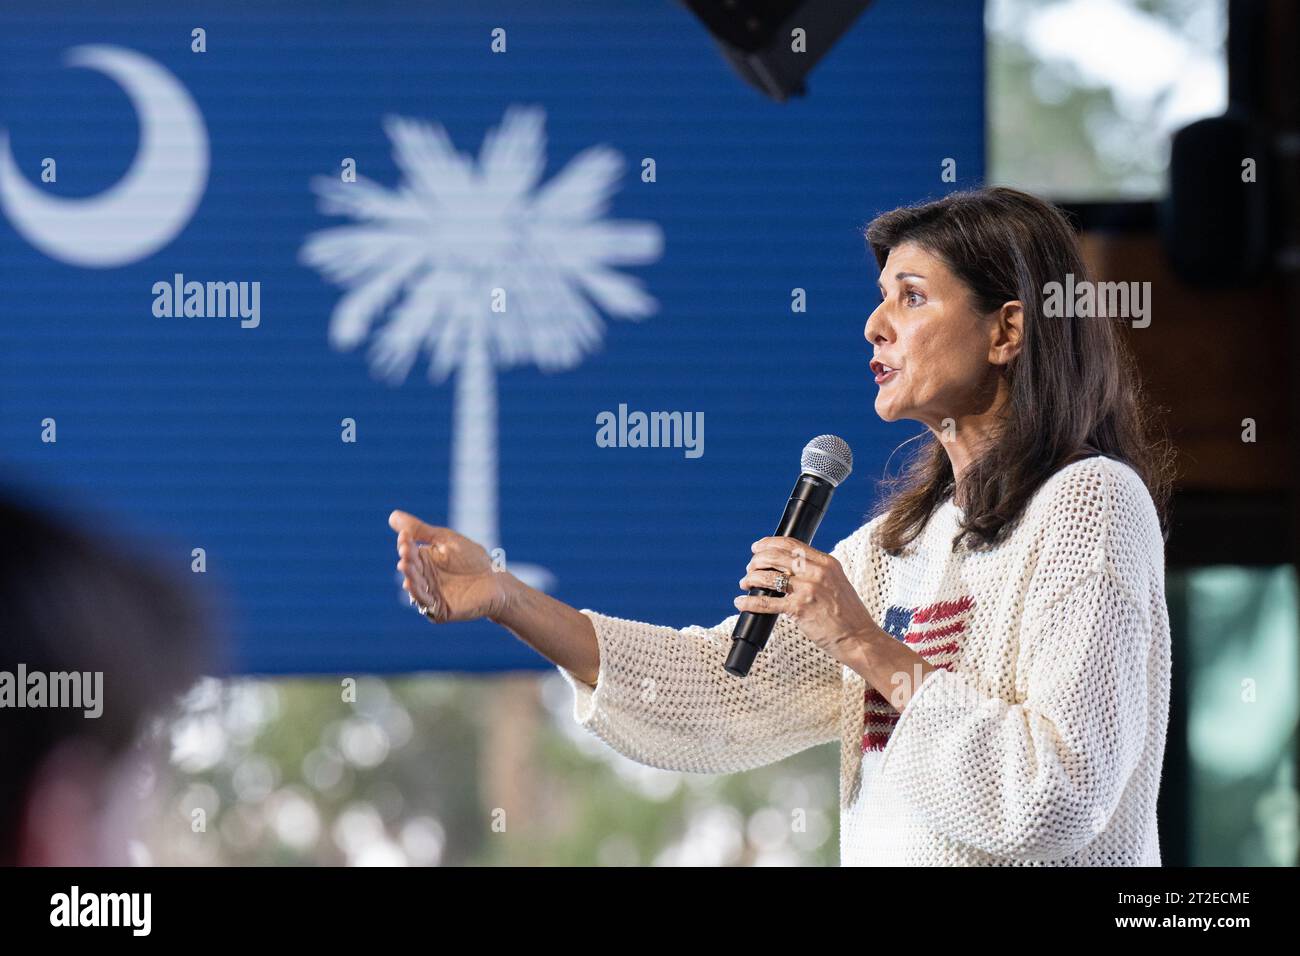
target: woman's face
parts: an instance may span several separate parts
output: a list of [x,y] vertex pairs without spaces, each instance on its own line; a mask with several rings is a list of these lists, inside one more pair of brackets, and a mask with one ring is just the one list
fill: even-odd
[[912,418],[940,431],[946,420],[987,411],[998,392],[998,370],[995,345],[996,317],[978,315],[966,286],[937,257],[915,243],[905,242],[892,249],[878,280],[883,300],[866,322],[865,337],[874,350],[871,367],[879,386],[874,409],[885,422]]

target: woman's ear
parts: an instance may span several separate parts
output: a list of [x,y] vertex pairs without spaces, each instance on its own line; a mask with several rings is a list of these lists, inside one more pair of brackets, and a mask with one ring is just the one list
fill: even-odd
[[1023,340],[1023,329],[1024,315],[1022,302],[1015,300],[1003,304],[993,315],[989,355],[990,364],[1007,366],[1020,352]]

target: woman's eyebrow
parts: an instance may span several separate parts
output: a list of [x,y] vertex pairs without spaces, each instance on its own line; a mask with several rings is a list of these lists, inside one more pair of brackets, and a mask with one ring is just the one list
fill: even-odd
[[[927,277],[921,274],[906,272],[898,272],[894,277],[896,281],[900,281],[906,278],[926,279]],[[886,293],[882,283],[878,278],[877,283],[877,287],[883,296]]]

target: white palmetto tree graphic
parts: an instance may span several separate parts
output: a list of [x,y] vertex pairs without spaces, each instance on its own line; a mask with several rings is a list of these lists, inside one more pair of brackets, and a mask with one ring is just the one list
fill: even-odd
[[[370,357],[374,373],[396,385],[404,380],[421,352],[429,353],[429,378],[439,384],[456,371],[448,525],[492,550],[498,547],[496,370],[530,361],[546,372],[572,368],[601,342],[603,326],[597,306],[613,317],[638,320],[652,314],[658,305],[635,278],[614,271],[616,266],[651,262],[662,254],[663,234],[655,223],[603,219],[625,165],[620,153],[607,146],[589,147],[538,189],[545,164],[545,112],[539,107],[511,106],[499,126],[486,134],[477,162],[455,149],[441,124],[393,117],[384,121],[403,180],[395,191],[358,175],[354,183],[323,176],[312,181],[323,213],[351,217],[356,223],[315,232],[303,244],[301,259],[346,290],[330,316],[329,339],[335,349],[352,350],[373,330]],[[545,569],[510,562],[511,570],[539,588],[551,584]]]

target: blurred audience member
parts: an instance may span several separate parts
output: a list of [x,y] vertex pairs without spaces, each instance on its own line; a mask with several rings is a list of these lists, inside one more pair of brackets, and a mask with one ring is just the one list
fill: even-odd
[[0,861],[6,865],[123,865],[129,863],[129,837],[139,799],[134,785],[149,768],[149,751],[137,745],[151,718],[164,713],[208,664],[207,618],[188,585],[141,556],[83,526],[0,492]]

